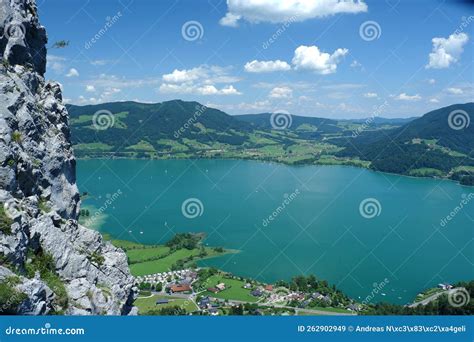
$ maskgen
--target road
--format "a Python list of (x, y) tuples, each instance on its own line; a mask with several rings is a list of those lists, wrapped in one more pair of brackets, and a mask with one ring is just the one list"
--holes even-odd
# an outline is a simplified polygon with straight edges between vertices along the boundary
[(409, 308), (415, 308), (420, 305), (426, 305), (432, 301), (433, 301), (440, 297), (441, 295), (446, 294), (446, 295), (451, 291), (458, 289), (463, 289), (461, 288), (457, 288), (455, 289), (447, 290), (439, 292), (436, 293), (428, 297), (421, 301), (408, 305)]
[[(279, 308), (285, 309), (294, 310), (296, 314), (300, 313), (304, 313), (316, 315), (343, 316), (348, 316), (357, 315), (354, 313), (349, 311), (347, 312), (334, 312), (322, 310), (299, 308), (278, 304), (270, 304), (258, 302), (259, 303), (252, 303), (244, 301), (234, 300), (228, 300), (229, 303), (238, 304), (257, 304), (260, 306)], [(189, 295), (187, 294), (173, 294), (169, 295), (165, 292), (160, 292), (152, 291), (152, 295), (145, 297), (139, 297), (142, 298), (146, 298), (150, 297), (154, 295), (161, 295), (190, 300), (191, 301), (196, 304), (195, 300), (196, 294)]]

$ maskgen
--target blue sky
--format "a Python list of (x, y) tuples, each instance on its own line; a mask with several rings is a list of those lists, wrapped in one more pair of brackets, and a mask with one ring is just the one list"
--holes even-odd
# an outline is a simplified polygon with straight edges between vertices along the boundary
[[(195, 100), (233, 114), (285, 111), (299, 115), (338, 118), (359, 118), (377, 115), (388, 117), (420, 116), (430, 110), (451, 104), (471, 101), (474, 96), (473, 73), (473, 58), (474, 8), (457, 1), (369, 0), (364, 1), (320, 0), (311, 1), (295, 0), (278, 1), (270, 0), (185, 0), (181, 1), (123, 0), (88, 1), (84, 0), (38, 0), (40, 16), (48, 31), (50, 44), (47, 77), (62, 83), (66, 102), (83, 104), (130, 100), (153, 103), (172, 99)], [(57, 40), (69, 40), (71, 45), (60, 49), (50, 48)]]

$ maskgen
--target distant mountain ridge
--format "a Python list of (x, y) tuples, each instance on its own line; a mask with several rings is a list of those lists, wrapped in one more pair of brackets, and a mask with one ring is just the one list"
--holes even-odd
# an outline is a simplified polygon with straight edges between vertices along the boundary
[(466, 115), (466, 121), (474, 116), (474, 103), (457, 104), (432, 111), (418, 118), (389, 119), (380, 117), (350, 120), (336, 120), (324, 118), (300, 116), (278, 113), (287, 117), (283, 127), (276, 121), (275, 114), (269, 113), (238, 115), (233, 116), (217, 109), (207, 107), (197, 102), (174, 100), (153, 104), (146, 104), (134, 102), (120, 102), (83, 106), (67, 105), (71, 117), (72, 137), (78, 157), (100, 157), (104, 155), (129, 158), (237, 158), (267, 160), (296, 164), (328, 164), (339, 163), (370, 167), (374, 170), (420, 176), (455, 176), (462, 172), (462, 176), (472, 174), (474, 142), (474, 124), (458, 129), (450, 127), (450, 113), (457, 111)]
[(371, 162), (371, 167), (379, 171), (415, 175), (419, 172), (423, 172), (427, 175), (433, 175), (440, 176), (447, 173), (456, 177), (474, 175), (474, 125), (470, 123), (470, 117), (474, 118), (474, 103), (452, 105), (432, 111), (400, 127), (389, 130), (373, 132), (364, 132), (359, 136), (353, 139), (347, 138), (340, 139), (336, 144), (345, 148), (337, 155), (357, 157)]

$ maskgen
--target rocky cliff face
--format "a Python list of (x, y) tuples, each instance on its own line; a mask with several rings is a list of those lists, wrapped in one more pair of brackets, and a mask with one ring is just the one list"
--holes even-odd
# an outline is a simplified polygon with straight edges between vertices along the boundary
[(37, 314), (59, 313), (70, 314), (109, 314), (116, 315), (133, 313), (132, 303), (136, 292), (124, 252), (103, 241), (100, 234), (79, 225), (77, 220), (80, 201), (80, 197), (75, 181), (75, 160), (71, 146), (67, 111), (62, 102), (61, 88), (58, 84), (45, 81), (47, 39), (45, 29), (39, 24), (35, 0), (2, 0), (0, 4), (0, 52), (2, 56), (0, 67), (0, 286), (0, 313)]

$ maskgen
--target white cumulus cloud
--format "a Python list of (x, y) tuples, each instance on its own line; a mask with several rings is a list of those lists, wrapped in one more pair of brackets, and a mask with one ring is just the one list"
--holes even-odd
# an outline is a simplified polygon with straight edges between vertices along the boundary
[(77, 69), (73, 68), (72, 67), (66, 75), (66, 77), (78, 77), (79, 75), (79, 73)]
[(343, 13), (353, 13), (366, 12), (368, 8), (365, 2), (361, 0), (346, 0), (342, 1), (330, 0), (254, 0), (227, 0), (228, 12), (225, 17), (220, 20), (221, 25), (236, 27), (239, 20), (244, 19), (252, 23), (265, 22), (280, 23), (290, 21), (304, 21), (310, 19), (323, 17)]
[(349, 50), (344, 48), (340, 48), (336, 50), (331, 54), (322, 51), (316, 46), (307, 46), (301, 45), (296, 50), (292, 62), (296, 70), (311, 70), (324, 75), (334, 73), (337, 69), (337, 65), (348, 52)]
[(451, 94), (456, 95), (461, 95), (463, 94), (463, 90), (460, 88), (459, 88), (449, 87), (451, 88), (447, 88), (446, 91)]
[[(177, 93), (186, 94), (209, 95), (242, 95), (231, 83), (240, 81), (240, 78), (230, 75), (229, 72), (230, 68), (215, 66), (202, 65), (191, 69), (186, 69), (180, 70), (176, 69), (171, 73), (162, 75), (162, 79), (163, 83), (159, 86), (159, 91), (163, 93)], [(223, 88), (217, 86), (217, 84), (227, 84)]]
[(291, 88), (284, 86), (282, 87), (276, 87), (272, 89), (269, 95), (270, 98), (291, 98), (293, 92)]
[(363, 96), (367, 98), (376, 98), (378, 97), (377, 93), (369, 92), (367, 94), (366, 92)]
[(241, 18), (241, 16), (239, 15), (235, 15), (229, 12), (224, 16), (226, 17), (221, 18), (219, 22), (221, 25), (231, 27), (236, 27), (238, 26), (238, 22)]
[(463, 47), (468, 41), (468, 35), (465, 33), (461, 33), (457, 34), (452, 34), (447, 38), (442, 38), (438, 37), (432, 39), (433, 47), (432, 51), (429, 55), (429, 62), (426, 66), (426, 68), (431, 68), (438, 69), (447, 68), (453, 63), (458, 61), (463, 51)]
[(421, 99), (421, 96), (417, 94), (415, 95), (409, 95), (405, 93), (402, 93), (396, 96), (395, 95), (395, 99), (403, 101), (417, 101)]
[(163, 75), (162, 77), (163, 81), (170, 83), (181, 83), (193, 81), (204, 75), (201, 69), (202, 68), (194, 68), (192, 69), (187, 70), (185, 69), (181, 70), (175, 69), (172, 73)]
[(273, 72), (278, 71), (286, 71), (291, 69), (291, 67), (287, 62), (279, 60), (271, 61), (263, 61), (253, 60), (253, 61), (246, 63), (244, 67), (245, 71), (255, 73)]
[(86, 92), (95, 92), (96, 90), (97, 89), (93, 86), (95, 85), (86, 85)]

